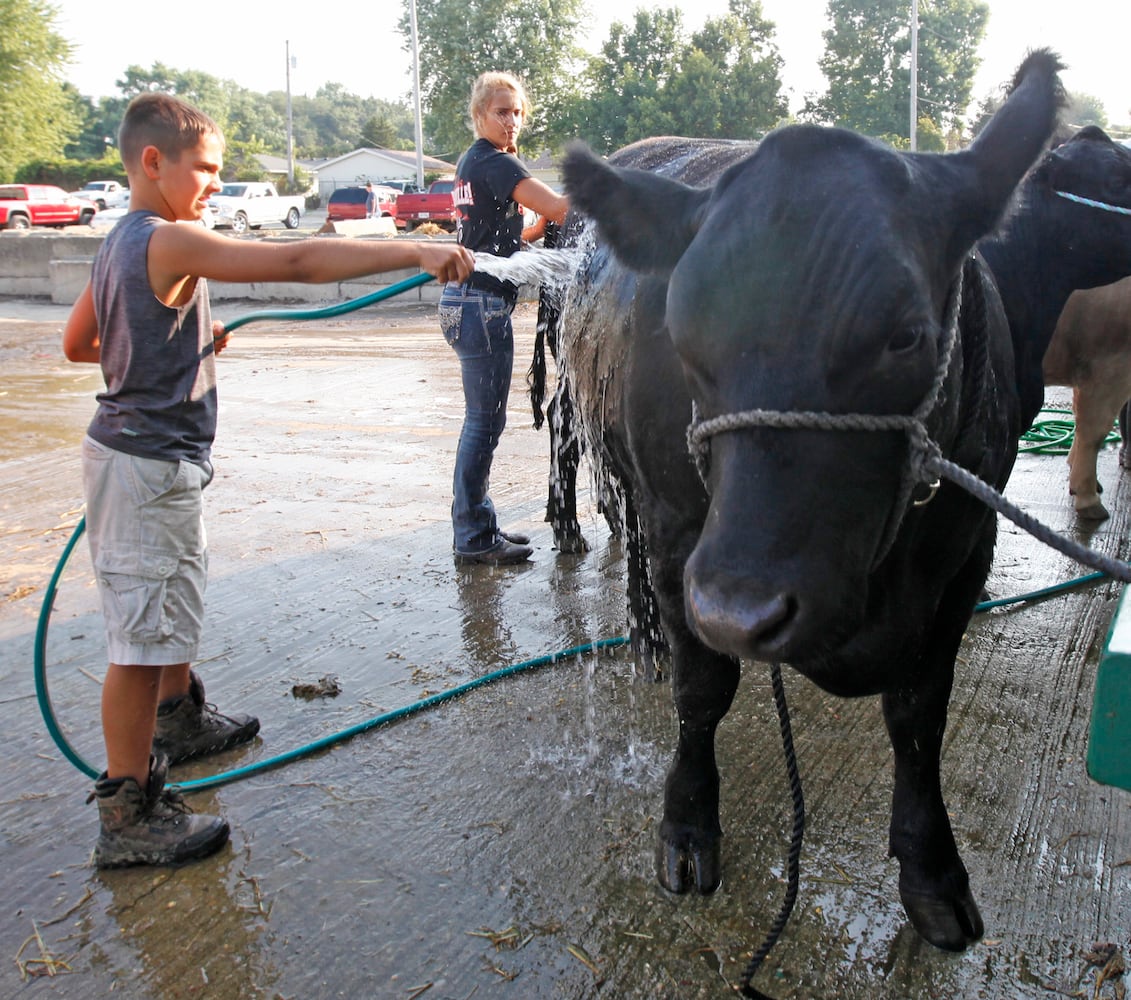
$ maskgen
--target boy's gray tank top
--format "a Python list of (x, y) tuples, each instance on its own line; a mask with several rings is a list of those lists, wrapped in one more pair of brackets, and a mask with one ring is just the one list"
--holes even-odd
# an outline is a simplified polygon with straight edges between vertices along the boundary
[(173, 224), (145, 210), (126, 214), (109, 233), (94, 260), (91, 282), (94, 311), (101, 339), (101, 365), (107, 390), (97, 395), (98, 409), (87, 431), (91, 437), (108, 447), (140, 457), (168, 460), (182, 459), (202, 465), (208, 462), (216, 428), (217, 402), (212, 324), (206, 280), (198, 277), (192, 299), (182, 307), (167, 307), (154, 296), (147, 275), (147, 247), (156, 227)]

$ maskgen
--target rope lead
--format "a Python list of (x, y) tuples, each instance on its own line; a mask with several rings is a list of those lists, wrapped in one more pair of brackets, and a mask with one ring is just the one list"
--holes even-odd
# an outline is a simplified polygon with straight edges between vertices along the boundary
[(780, 666), (777, 662), (770, 664), (773, 695), (778, 715), (786, 766), (794, 812), (794, 820), (787, 865), (787, 889), (777, 916), (762, 944), (753, 955), (742, 976), (740, 987), (742, 995), (753, 1000), (773, 1000), (751, 984), (751, 980), (777, 942), (792, 912), (798, 893), (801, 849), (804, 835), (805, 809), (802, 786), (793, 743), (790, 719)]

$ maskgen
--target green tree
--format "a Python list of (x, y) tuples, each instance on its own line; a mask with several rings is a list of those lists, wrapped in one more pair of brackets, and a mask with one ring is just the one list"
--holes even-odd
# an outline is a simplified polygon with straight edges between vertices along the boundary
[(603, 153), (651, 135), (672, 134), (711, 138), (758, 138), (786, 116), (788, 109), (781, 92), (781, 58), (774, 41), (774, 24), (764, 18), (761, 0), (731, 0), (727, 15), (709, 20), (688, 39), (682, 31), (682, 15), (678, 9), (637, 10), (631, 27), (619, 22), (613, 24), (599, 56), (591, 59), (581, 95), (575, 101), (568, 117), (575, 133)]
[[(637, 9), (631, 27), (619, 21), (613, 23), (599, 55), (590, 59), (584, 81), (584, 96), (578, 94), (566, 114), (572, 132), (599, 151), (608, 152), (644, 136), (676, 131), (665, 115), (660, 95), (668, 82), (681, 69), (676, 59), (686, 45), (682, 35), (682, 16), (677, 8), (662, 10)], [(693, 71), (688, 84), (695, 80)]]
[[(691, 37), (692, 55), (702, 53), (711, 69), (709, 73), (704, 66), (700, 81), (691, 81), (696, 87), (710, 88), (707, 95), (683, 85), (682, 77), (693, 70), (694, 62), (690, 55), (684, 58), (681, 72), (669, 84), (669, 106), (674, 114), (685, 108), (689, 109), (679, 130), (682, 134), (706, 137), (749, 139), (759, 138), (788, 115), (788, 106), (781, 92), (782, 60), (774, 40), (775, 24), (765, 18), (760, 0), (730, 0), (728, 14), (722, 18), (709, 20)], [(708, 110), (691, 111), (708, 96), (717, 107), (708, 131), (705, 118), (698, 118)]]
[(155, 62), (149, 70), (137, 65), (130, 65), (122, 78), (116, 81), (122, 98), (112, 106), (124, 113), (125, 106), (133, 97), (145, 92), (170, 93), (182, 98), (210, 115), (223, 129), (229, 148), (229, 157), (241, 147), (246, 151), (286, 151), (286, 121), (263, 96), (242, 87), (233, 81), (221, 79), (200, 71), (175, 69)]
[[(819, 64), (829, 84), (825, 94), (808, 102), (803, 116), (896, 141), (909, 139), (911, 9), (906, 0), (829, 0), (827, 11), (832, 26), (824, 32), (825, 50)], [(972, 93), (973, 78), (980, 62), (976, 54), (988, 20), (988, 6), (981, 0), (919, 0), (918, 103), (920, 115), (934, 124), (927, 134), (943, 135), (960, 127)]]
[(1080, 92), (1068, 92), (1068, 104), (1061, 117), (1066, 124), (1076, 128), (1092, 125), (1105, 129), (1110, 128), (1104, 105), (1100, 99), (1092, 95)]
[[(560, 120), (572, 93), (580, 53), (570, 41), (580, 30), (584, 0), (421, 0), (417, 4), (418, 49), (420, 53), (420, 86), (427, 133), (431, 136), (431, 148), (424, 151), (454, 157), (470, 144), (472, 132), (467, 109), (472, 82), (482, 71), (497, 70), (512, 72), (523, 82), (534, 105), (534, 114), (523, 133), (524, 148), (535, 151), (553, 144), (561, 135)], [(411, 34), (406, 1), (399, 26), (408, 46)]]
[(60, 157), (66, 144), (78, 130), (79, 120), (73, 99), (64, 88), (62, 75), (71, 57), (71, 47), (54, 25), (58, 9), (44, 0), (0, 0), (0, 181), (11, 181), (20, 165), (32, 160)]

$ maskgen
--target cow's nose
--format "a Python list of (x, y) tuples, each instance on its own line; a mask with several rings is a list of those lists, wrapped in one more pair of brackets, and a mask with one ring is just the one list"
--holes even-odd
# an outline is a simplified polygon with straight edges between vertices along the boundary
[(796, 618), (798, 603), (787, 594), (777, 593), (758, 599), (738, 588), (730, 588), (716, 580), (706, 584), (694, 578), (688, 583), (685, 594), (690, 623), (703, 642), (717, 651), (741, 658), (765, 658), (784, 640), (790, 623)]

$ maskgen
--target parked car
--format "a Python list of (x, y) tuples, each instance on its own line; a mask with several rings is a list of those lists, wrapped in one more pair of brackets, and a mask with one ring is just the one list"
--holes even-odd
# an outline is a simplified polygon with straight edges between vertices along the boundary
[(392, 189), (397, 193), (414, 193), (422, 190), (414, 180), (386, 180), (381, 182), (381, 185)]
[(129, 189), (119, 182), (114, 180), (93, 180), (86, 183), (81, 190), (70, 192), (73, 196), (86, 199), (95, 203), (100, 211), (110, 208), (123, 208), (128, 206), (129, 200)]
[(397, 199), (396, 217), (405, 220), (407, 231), (411, 231), (417, 226), (430, 221), (446, 229), (454, 231), (461, 214), (455, 203), (454, 189), (456, 182), (452, 179), (440, 179), (432, 182), (426, 192), (400, 194)]
[[(327, 203), (327, 222), (366, 219), (366, 207), (369, 192), (362, 186), (351, 186), (335, 190), (330, 196)], [(373, 190), (377, 199), (375, 215), (383, 217), (392, 217), (397, 227), (404, 227), (404, 222), (396, 216), (396, 201), (398, 192), (394, 189), (380, 185), (374, 185)]]
[(97, 205), (92, 201), (74, 196), (53, 185), (25, 184), (0, 185), (0, 228), (15, 229), (27, 229), (33, 226), (44, 226), (60, 228), (69, 225), (89, 225), (97, 213)]
[(301, 196), (281, 196), (271, 182), (235, 182), (224, 184), (221, 190), (207, 201), (216, 226), (230, 226), (237, 235), (270, 223), (281, 223), (288, 229), (298, 229), (305, 206), (305, 199)]

